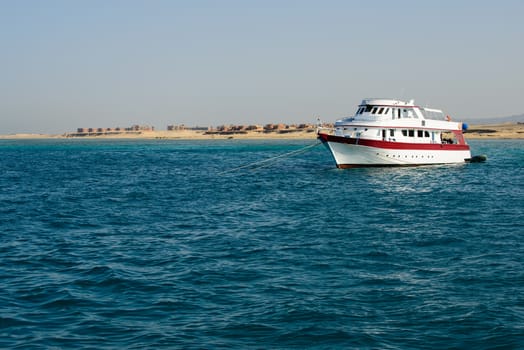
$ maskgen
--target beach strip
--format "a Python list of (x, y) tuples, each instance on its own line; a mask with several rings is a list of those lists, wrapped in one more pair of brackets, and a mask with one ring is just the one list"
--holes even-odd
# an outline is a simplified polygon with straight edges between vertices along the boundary
[[(0, 135), (0, 139), (65, 139), (69, 138), (76, 139), (178, 139), (182, 140), (245, 139), (316, 139), (316, 133), (313, 129), (294, 131), (274, 131), (270, 132), (258, 131), (218, 132), (210, 132), (206, 131), (185, 129), (186, 130), (144, 131), (129, 133), (124, 132), (120, 133), (102, 134), (77, 136), (73, 133), (55, 134), (43, 134), (27, 133)], [(465, 133), (466, 139), (524, 139), (524, 123), (503, 123), (501, 124), (485, 124), (471, 125)]]

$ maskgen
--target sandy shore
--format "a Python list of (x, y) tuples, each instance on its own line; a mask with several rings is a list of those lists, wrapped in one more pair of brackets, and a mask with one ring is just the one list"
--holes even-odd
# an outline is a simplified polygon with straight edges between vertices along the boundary
[(524, 124), (520, 123), (503, 123), (501, 124), (494, 124), (472, 125), (468, 129), (465, 134), (466, 139), (524, 139)]
[(204, 140), (221, 139), (316, 139), (316, 130), (289, 132), (279, 133), (281, 132), (272, 132), (268, 133), (255, 131), (243, 132), (217, 133), (208, 134), (204, 131), (184, 130), (177, 130), (175, 131), (143, 131), (139, 132), (115, 134), (91, 136), (71, 136), (67, 134), (58, 135), (44, 134), (22, 134), (0, 135), (0, 139), (90, 139), (169, 139), (196, 140), (200, 139)]
[[(316, 134), (314, 130), (281, 133), (277, 132), (266, 133), (262, 132), (252, 131), (241, 133), (233, 133), (209, 134), (203, 131), (183, 130), (177, 130), (175, 131), (145, 131), (134, 134), (124, 134), (92, 136), (71, 137), (66, 134), (59, 135), (41, 134), (22, 134), (0, 135), (0, 139), (62, 139), (66, 138), (83, 139), (178, 139), (187, 140), (200, 139), (204, 140), (219, 139), (316, 139)], [(466, 139), (524, 139), (524, 124), (513, 123), (497, 124), (471, 125), (465, 135)]]

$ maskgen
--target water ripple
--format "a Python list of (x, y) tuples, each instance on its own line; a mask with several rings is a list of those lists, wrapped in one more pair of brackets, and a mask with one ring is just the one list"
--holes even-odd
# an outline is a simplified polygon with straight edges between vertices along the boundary
[(447, 348), (520, 348), (524, 342), (524, 246), (521, 241), (524, 176), (517, 165), (524, 160), (524, 144), (520, 141), (486, 141), (473, 143), (478, 152), (490, 156), (486, 164), (413, 168), (337, 170), (325, 150), (317, 147), (298, 157), (281, 160), (269, 166), (218, 175), (223, 171), (305, 147), (304, 141), (100, 141), (56, 140), (52, 141), (1, 141), (0, 214), (3, 229), (0, 238), (0, 304), (0, 347), (16, 349), (211, 348), (360, 348), (364, 349)]

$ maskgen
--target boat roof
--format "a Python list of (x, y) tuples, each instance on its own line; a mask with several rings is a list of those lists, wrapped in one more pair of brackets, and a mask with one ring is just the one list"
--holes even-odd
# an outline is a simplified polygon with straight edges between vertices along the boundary
[(414, 107), (414, 100), (411, 100), (408, 102), (400, 100), (388, 98), (364, 98), (360, 104), (361, 106), (366, 105), (373, 105), (392, 106), (410, 106)]

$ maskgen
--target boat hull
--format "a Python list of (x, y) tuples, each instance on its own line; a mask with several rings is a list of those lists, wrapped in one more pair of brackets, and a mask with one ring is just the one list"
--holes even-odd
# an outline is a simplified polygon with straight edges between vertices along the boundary
[(413, 166), (437, 164), (444, 164), (463, 163), (472, 156), (468, 144), (454, 144), (426, 143), (406, 143), (363, 139), (343, 137), (320, 133), (319, 138), (330, 151), (335, 161), (338, 168), (398, 166)]

